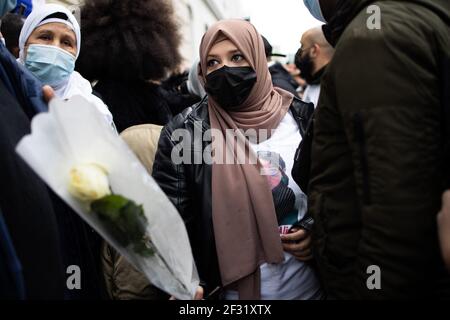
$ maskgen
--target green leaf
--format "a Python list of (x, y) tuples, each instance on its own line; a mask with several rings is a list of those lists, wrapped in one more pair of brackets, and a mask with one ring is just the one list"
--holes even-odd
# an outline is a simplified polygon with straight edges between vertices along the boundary
[(146, 236), (147, 220), (142, 206), (137, 204), (130, 200), (118, 195), (111, 195), (103, 198), (92, 203), (91, 206), (92, 211), (96, 213), (107, 229), (120, 244), (125, 247), (132, 244), (135, 252), (143, 256), (150, 256), (154, 254), (154, 252), (151, 248), (151, 241)]
[(139, 241), (145, 234), (145, 228), (146, 224), (145, 216), (143, 216), (143, 210), (141, 206), (137, 206), (133, 203), (129, 203), (121, 210), (121, 222), (130, 233), (131, 236), (134, 241)]
[(120, 218), (120, 213), (123, 208), (131, 201), (121, 196), (115, 195), (109, 195), (92, 203), (91, 206), (92, 211), (98, 214), (109, 216), (111, 220), (116, 220)]

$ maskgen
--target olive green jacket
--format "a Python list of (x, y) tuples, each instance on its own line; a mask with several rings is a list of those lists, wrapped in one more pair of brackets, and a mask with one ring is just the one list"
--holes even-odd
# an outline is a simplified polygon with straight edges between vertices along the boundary
[[(309, 190), (309, 208), (315, 220), (314, 239), (314, 251), (325, 288), (331, 299), (449, 297), (450, 285), (439, 252), (436, 224), (436, 217), (440, 208), (443, 189), (442, 123), (444, 80), (447, 76), (450, 53), (449, 28), (449, 0), (408, 0), (400, 1), (348, 0), (347, 16), (342, 16), (334, 22), (334, 37), (337, 41), (335, 56), (329, 65), (322, 82), (322, 94), (315, 114)], [(369, 19), (379, 7), (381, 16), (381, 29), (370, 29), (374, 21)], [(371, 290), (380, 283), (381, 290)]]

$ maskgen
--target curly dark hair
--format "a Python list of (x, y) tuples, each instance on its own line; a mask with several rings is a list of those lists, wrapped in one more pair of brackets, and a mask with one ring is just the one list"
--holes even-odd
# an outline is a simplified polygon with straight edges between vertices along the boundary
[(86, 0), (84, 5), (81, 9), (81, 28), (82, 38), (81, 53), (77, 63), (77, 70), (90, 80), (110, 78), (121, 79), (160, 80), (178, 67), (182, 60), (179, 49), (181, 39), (178, 26), (176, 22), (173, 8), (169, 0)]

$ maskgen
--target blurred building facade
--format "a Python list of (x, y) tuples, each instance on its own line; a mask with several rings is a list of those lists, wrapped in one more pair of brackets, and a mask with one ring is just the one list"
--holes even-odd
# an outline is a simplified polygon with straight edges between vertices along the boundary
[(178, 19), (183, 37), (183, 42), (180, 51), (185, 59), (186, 66), (192, 64), (193, 60), (198, 57), (199, 46), (203, 35), (210, 25), (219, 20), (229, 18), (246, 18), (246, 12), (241, 4), (243, 0), (172, 0)]

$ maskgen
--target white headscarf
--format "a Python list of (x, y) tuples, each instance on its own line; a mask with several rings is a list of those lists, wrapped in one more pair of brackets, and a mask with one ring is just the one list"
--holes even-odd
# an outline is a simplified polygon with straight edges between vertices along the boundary
[[(21, 31), (19, 39), (19, 47), (20, 51), (19, 58), (19, 62), (23, 64), (25, 63), (25, 45), (28, 39), (35, 29), (45, 24), (54, 22), (63, 23), (73, 30), (76, 36), (76, 46), (77, 50), (76, 55), (77, 59), (79, 55), (81, 46), (81, 38), (80, 27), (75, 17), (68, 9), (63, 6), (55, 4), (45, 4), (35, 9), (27, 18)], [(92, 88), (90, 82), (83, 78), (78, 72), (74, 71), (67, 80), (55, 87), (53, 87), (57, 96), (63, 99), (67, 99), (75, 95), (81, 95), (96, 106), (98, 109), (113, 126), (112, 115), (101, 99), (92, 94)], [(64, 20), (59, 18), (44, 19), (47, 17), (56, 13), (63, 13), (68, 16), (68, 20)]]
[[(80, 27), (75, 17), (68, 9), (61, 5), (55, 4), (45, 4), (33, 10), (31, 14), (26, 19), (21, 31), (19, 39), (19, 44), (20, 54), (19, 59), (24, 62), (25, 49), (25, 45), (28, 39), (35, 29), (45, 24), (55, 22), (62, 23), (66, 25), (73, 30), (76, 36), (76, 42), (77, 49), (76, 58), (78, 58), (80, 52), (81, 44), (81, 36)], [(65, 20), (56, 18), (52, 18), (44, 20), (47, 17), (58, 12), (63, 13), (68, 16), (68, 20)]]

